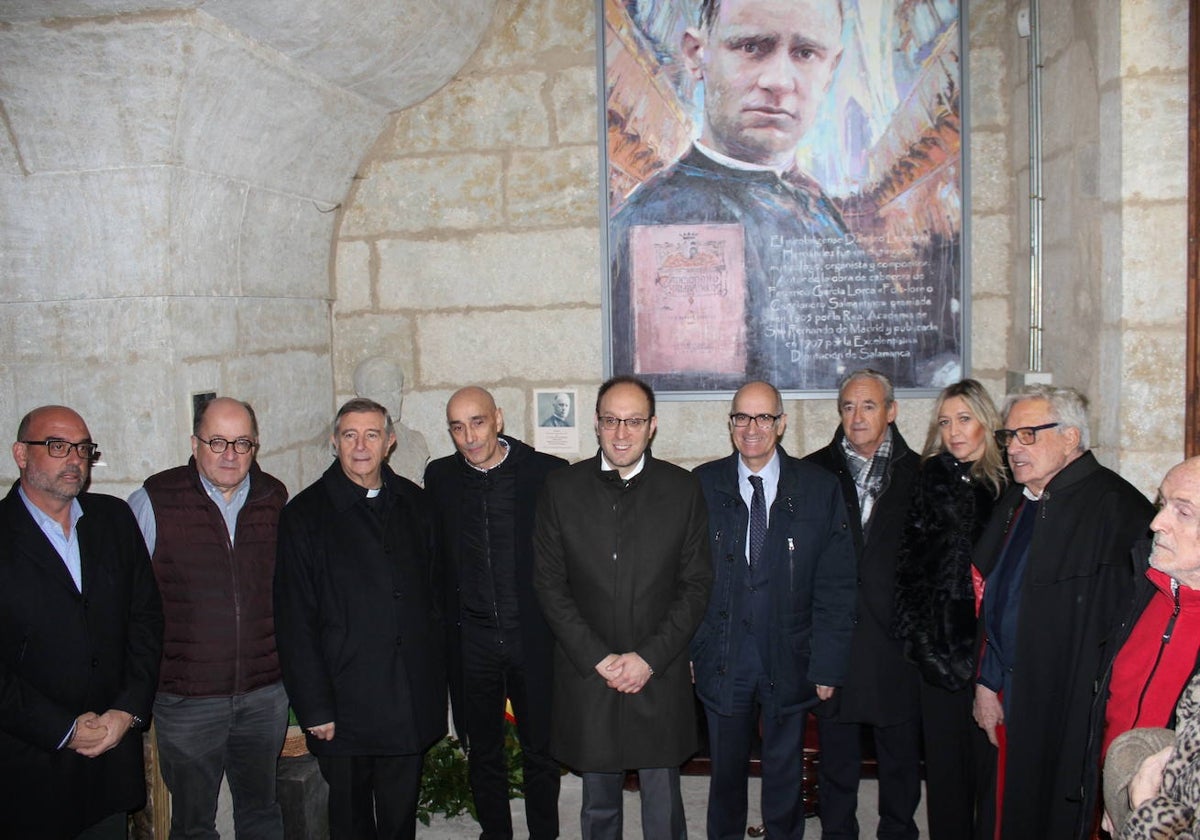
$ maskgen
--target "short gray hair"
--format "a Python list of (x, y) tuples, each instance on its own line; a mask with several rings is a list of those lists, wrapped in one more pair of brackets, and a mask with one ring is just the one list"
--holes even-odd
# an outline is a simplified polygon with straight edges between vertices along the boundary
[(1067, 428), (1075, 428), (1079, 433), (1079, 442), (1076, 450), (1082, 453), (1090, 449), (1090, 435), (1088, 417), (1088, 398), (1075, 388), (1046, 385), (1030, 385), (1005, 397), (1002, 412), (1006, 424), (1010, 411), (1017, 403), (1030, 400), (1041, 400), (1047, 403), (1052, 420)]
[(895, 395), (893, 383), (884, 373), (868, 368), (862, 368), (854, 371), (845, 376), (839, 385), (838, 393), (839, 411), (841, 397), (847, 386), (856, 380), (865, 379), (876, 381), (883, 387), (885, 407), (892, 405), (895, 401)]
[(345, 415), (351, 413), (381, 413), (385, 419), (385, 430), (388, 435), (394, 434), (394, 424), (389, 412), (382, 404), (368, 398), (358, 397), (350, 400), (341, 406), (336, 415), (332, 425), (332, 435), (336, 438), (340, 419)]

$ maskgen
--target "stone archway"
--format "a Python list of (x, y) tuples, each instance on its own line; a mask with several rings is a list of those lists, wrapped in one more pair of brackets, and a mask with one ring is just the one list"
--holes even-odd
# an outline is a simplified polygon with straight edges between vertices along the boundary
[(263, 423), (263, 462), (294, 490), (307, 481), (325, 454), (304, 446), (323, 430), (334, 402), (330, 356), (330, 262), (335, 223), (360, 162), (392, 113), (420, 101), (451, 79), (469, 59), (490, 23), (495, 0), (355, 0), (335, 4), (314, 0), (20, 0), (0, 6), (0, 337), (0, 389), (12, 396), (0, 408), (0, 426), (11, 426), (31, 405), (61, 401), (79, 408), (105, 447), (108, 468), (96, 474), (96, 488), (124, 495), (146, 475), (183, 457), (192, 391), (217, 390), (254, 401)]

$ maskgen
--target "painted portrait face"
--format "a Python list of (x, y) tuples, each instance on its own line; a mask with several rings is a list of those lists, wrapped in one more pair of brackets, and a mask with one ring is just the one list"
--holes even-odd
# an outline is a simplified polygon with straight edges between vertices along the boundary
[(945, 449), (961, 462), (973, 462), (983, 456), (989, 432), (972, 412), (967, 402), (961, 397), (955, 396), (947, 399), (943, 402), (937, 418), (942, 443)]
[[(600, 446), (606, 460), (624, 478), (635, 467), (647, 448), (656, 429), (657, 419), (650, 416), (650, 402), (639, 386), (628, 383), (619, 383), (610, 388), (599, 403), (595, 429)], [(635, 429), (631, 429), (628, 424), (619, 421), (613, 429), (606, 429), (599, 420), (603, 417), (622, 420), (637, 419), (644, 421)]]
[(387, 454), (395, 443), (395, 435), (387, 433), (387, 422), (384, 414), (374, 411), (348, 412), (338, 419), (334, 442), (339, 461), (345, 475), (353, 482), (368, 489), (380, 488), (382, 481), (381, 476), (382, 464)]
[(570, 409), (570, 399), (568, 395), (564, 393), (555, 395), (552, 405), (552, 409), (555, 416), (562, 420), (566, 420)]
[(689, 29), (683, 39), (683, 60), (694, 77), (704, 82), (705, 123), (700, 140), (707, 146), (730, 157), (757, 164), (783, 167), (791, 163), (797, 144), (813, 125), (821, 103), (829, 89), (841, 55), (842, 20), (837, 4), (828, 0), (723, 0), (710, 29)]

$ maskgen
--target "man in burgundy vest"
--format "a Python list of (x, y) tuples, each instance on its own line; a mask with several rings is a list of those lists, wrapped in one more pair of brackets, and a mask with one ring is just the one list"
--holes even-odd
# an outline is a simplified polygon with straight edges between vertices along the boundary
[(276, 650), (272, 594), (278, 519), (288, 493), (280, 481), (260, 470), (254, 460), (259, 446), (257, 421), (250, 405), (226, 397), (204, 403), (196, 412), (191, 443), (193, 456), (186, 465), (153, 475), (129, 499), (146, 540), (162, 596), (166, 624), (162, 664), (154, 709), (163, 776), (172, 795), (171, 836), (216, 839), (215, 814), (222, 775), (227, 776), (233, 799), (236, 835), (245, 840), (282, 840), (282, 815), (275, 796), (276, 763), (286, 729), (288, 705)]

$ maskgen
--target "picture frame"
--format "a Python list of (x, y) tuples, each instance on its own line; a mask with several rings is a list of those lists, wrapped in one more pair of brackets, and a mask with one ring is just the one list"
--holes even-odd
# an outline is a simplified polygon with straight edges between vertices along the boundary
[(702, 0), (597, 0), (603, 170), (603, 310), (606, 375), (637, 374), (666, 399), (708, 399), (728, 394), (748, 380), (767, 379), (790, 398), (829, 397), (846, 374), (866, 366), (889, 375), (899, 391), (928, 395), (968, 374), (969, 365), (968, 222), (964, 10), (953, 0), (799, 0), (793, 21), (755, 22), (755, 0), (719, 0), (714, 18), (702, 24)]

